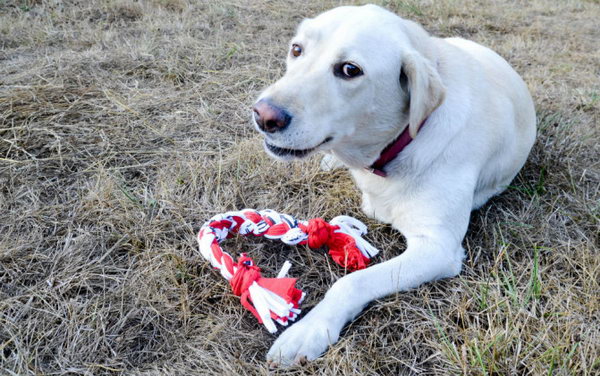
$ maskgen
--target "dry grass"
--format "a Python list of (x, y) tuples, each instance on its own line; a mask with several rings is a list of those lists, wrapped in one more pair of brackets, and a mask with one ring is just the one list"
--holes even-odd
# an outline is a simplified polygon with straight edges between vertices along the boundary
[[(359, 195), (345, 172), (321, 173), (316, 160), (288, 165), (268, 160), (249, 124), (249, 106), (260, 89), (281, 75), (286, 43), (300, 19), (339, 4), (331, 0), (310, 2), (209, 0), (96, 1), (2, 0), (0, 12), (0, 375), (196, 374), (268, 374), (263, 358), (274, 339), (243, 309), (224, 281), (197, 256), (194, 235), (200, 224), (215, 213), (242, 207), (272, 208), (304, 218), (350, 214), (366, 220), (359, 211)], [(600, 373), (600, 163), (598, 122), (600, 117), (600, 56), (598, 51), (600, 8), (598, 1), (393, 1), (379, 2), (440, 36), (463, 36), (488, 45), (507, 58), (525, 78), (535, 99), (539, 118), (539, 139), (526, 167), (507, 192), (474, 214), (465, 243), (468, 255), (463, 275), (372, 303), (324, 357), (305, 367), (276, 374), (357, 374), (590, 375)], [(229, 250), (243, 244), (269, 274), (288, 257), (295, 263), (292, 271), (308, 294), (305, 309), (312, 307), (343, 272), (320, 254), (264, 242), (231, 241)], [(390, 259), (404, 250), (403, 238), (388, 227), (369, 221), (372, 241), (383, 250), (380, 260)]]

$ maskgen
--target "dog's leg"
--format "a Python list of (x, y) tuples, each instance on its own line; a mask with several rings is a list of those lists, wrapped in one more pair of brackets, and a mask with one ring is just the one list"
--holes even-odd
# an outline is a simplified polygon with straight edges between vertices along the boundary
[(371, 301), (399, 291), (404, 291), (418, 286), (426, 282), (457, 275), (460, 272), (464, 251), (460, 244), (462, 237), (443, 229), (429, 228), (426, 235), (420, 234), (407, 237), (407, 250), (399, 256), (391, 260), (348, 275), (337, 281), (327, 293), (324, 299), (307, 314), (304, 318), (281, 334), (269, 351), (267, 358), (270, 364), (287, 366), (307, 360), (313, 360), (325, 351), (327, 347), (337, 341), (341, 330), (346, 323), (354, 318)]

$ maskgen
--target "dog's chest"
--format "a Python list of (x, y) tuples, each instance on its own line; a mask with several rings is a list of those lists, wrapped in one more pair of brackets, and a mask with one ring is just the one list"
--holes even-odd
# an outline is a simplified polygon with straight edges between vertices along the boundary
[(409, 185), (401, 180), (380, 177), (366, 171), (351, 171), (357, 186), (361, 190), (363, 199), (362, 208), (365, 214), (382, 222), (395, 224), (400, 218), (399, 217), (404, 210), (406, 203), (405, 198), (409, 196), (410, 189)]

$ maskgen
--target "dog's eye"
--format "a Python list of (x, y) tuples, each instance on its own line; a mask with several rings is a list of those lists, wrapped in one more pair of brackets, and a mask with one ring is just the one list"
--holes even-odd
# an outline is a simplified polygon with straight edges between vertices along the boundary
[(353, 64), (349, 63), (345, 63), (342, 67), (342, 73), (346, 76), (350, 78), (355, 77), (361, 74), (362, 74), (362, 70), (357, 66)]
[(293, 44), (291, 50), (291, 54), (295, 57), (297, 57), (301, 55), (302, 53), (302, 47), (297, 44)]
[(362, 75), (363, 73), (362, 69), (355, 64), (348, 62), (337, 64), (334, 68), (334, 74), (339, 77), (347, 79), (353, 78)]

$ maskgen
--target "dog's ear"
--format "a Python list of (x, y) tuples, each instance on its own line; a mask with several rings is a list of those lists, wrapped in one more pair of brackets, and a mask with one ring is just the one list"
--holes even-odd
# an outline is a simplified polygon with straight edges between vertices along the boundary
[[(402, 86), (407, 86), (409, 94), (409, 134), (414, 139), (422, 123), (443, 101), (445, 97), (445, 88), (437, 71), (430, 61), (426, 59), (416, 52), (412, 52), (405, 55), (402, 64), (400, 82)], [(405, 78), (401, 77), (404, 73)]]

